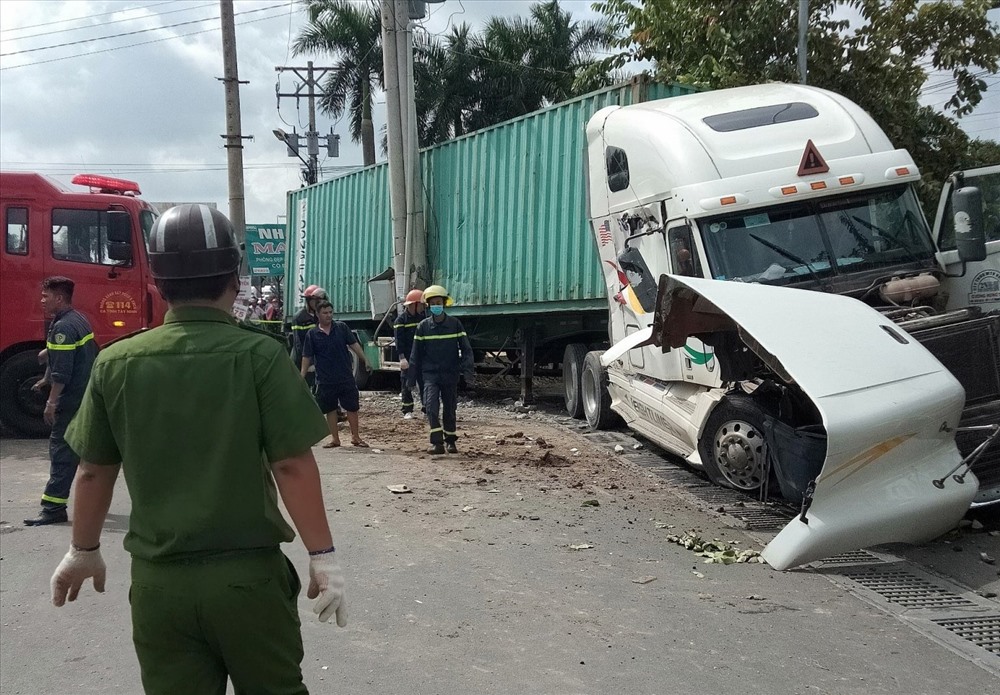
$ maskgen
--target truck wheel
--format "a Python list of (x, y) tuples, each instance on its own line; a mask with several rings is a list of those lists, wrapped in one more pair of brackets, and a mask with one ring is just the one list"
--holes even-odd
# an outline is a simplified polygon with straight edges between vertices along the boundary
[(601, 351), (593, 351), (587, 353), (585, 357), (581, 377), (581, 391), (584, 414), (589, 425), (592, 430), (601, 430), (608, 429), (616, 423), (616, 417), (611, 408), (611, 399), (608, 389), (608, 376), (600, 361)]
[(359, 390), (364, 390), (367, 386), (372, 375), (372, 372), (367, 371), (362, 365), (360, 360), (354, 352), (350, 350), (350, 354), (352, 362), (352, 372), (357, 386)]
[(767, 463), (768, 450), (764, 436), (764, 413), (750, 398), (738, 396), (726, 396), (712, 411), (705, 425), (699, 444), (699, 453), (706, 473), (713, 482), (721, 486), (749, 492), (759, 490), (764, 483), (768, 468)]
[(50, 429), (43, 420), (43, 414), (46, 395), (33, 392), (31, 388), (44, 374), (44, 366), (38, 364), (35, 350), (28, 350), (15, 355), (6, 361), (0, 374), (0, 419), (10, 428), (23, 435), (35, 437), (43, 437), (48, 435)]
[(581, 379), (584, 361), (587, 353), (587, 347), (582, 344), (568, 344), (565, 349), (562, 362), (562, 368), (566, 411), (572, 417), (576, 419), (582, 418), (584, 413), (581, 389)]

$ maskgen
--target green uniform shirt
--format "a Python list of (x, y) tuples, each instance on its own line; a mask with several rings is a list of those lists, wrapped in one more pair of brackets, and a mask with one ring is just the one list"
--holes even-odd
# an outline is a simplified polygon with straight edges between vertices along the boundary
[(121, 463), (133, 506), (124, 546), (133, 556), (144, 559), (170, 561), (277, 546), (295, 535), (280, 513), (269, 463), (303, 453), (329, 433), (326, 422), (282, 346), (269, 335), (238, 327), (229, 315), (208, 307), (178, 307), (168, 312), (163, 326), (110, 345), (99, 353), (81, 407), (65, 435), (70, 447), (86, 462), (110, 465)]

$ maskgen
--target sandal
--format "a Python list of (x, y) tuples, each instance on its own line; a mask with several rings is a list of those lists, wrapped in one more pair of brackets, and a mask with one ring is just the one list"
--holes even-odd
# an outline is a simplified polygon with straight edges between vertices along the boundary
[(369, 446), (367, 443), (362, 440), (358, 440), (356, 441), (352, 441), (352, 446), (357, 447), (364, 448), (368, 448)]
[(327, 449), (339, 447), (341, 446), (341, 442), (329, 442), (322, 445), (322, 448)]

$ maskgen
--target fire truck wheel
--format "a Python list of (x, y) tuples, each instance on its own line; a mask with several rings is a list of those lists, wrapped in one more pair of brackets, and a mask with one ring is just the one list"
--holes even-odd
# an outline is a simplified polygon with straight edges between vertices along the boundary
[(0, 419), (10, 428), (25, 436), (42, 437), (49, 435), (49, 427), (44, 423), (43, 416), (44, 406), (47, 395), (33, 392), (31, 388), (44, 373), (44, 366), (37, 364), (37, 350), (29, 350), (17, 354), (6, 360), (0, 373)]
[(565, 349), (562, 364), (566, 413), (576, 419), (582, 419), (584, 411), (581, 387), (581, 380), (584, 362), (587, 352), (587, 347), (582, 344), (568, 344)]
[(589, 426), (593, 431), (609, 429), (617, 423), (618, 417), (611, 409), (611, 398), (608, 388), (608, 374), (600, 362), (601, 351), (593, 351), (586, 354), (581, 379), (581, 390), (584, 413)]
[(727, 396), (717, 404), (706, 422), (699, 444), (699, 453), (706, 473), (713, 482), (721, 486), (746, 491), (755, 491), (761, 488), (767, 474), (767, 459), (768, 453), (763, 430), (764, 414), (749, 397)]

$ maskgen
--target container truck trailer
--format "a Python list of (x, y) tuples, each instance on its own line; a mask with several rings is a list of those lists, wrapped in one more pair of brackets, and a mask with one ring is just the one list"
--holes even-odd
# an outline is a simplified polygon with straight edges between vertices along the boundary
[[(523, 398), (530, 399), (533, 372), (561, 368), (569, 414), (586, 417), (594, 429), (610, 425), (616, 413), (632, 428), (705, 470), (716, 483), (753, 492), (773, 491), (814, 505), (825, 496), (809, 490), (822, 469), (831, 435), (813, 395), (762, 373), (741, 316), (727, 316), (721, 340), (743, 360), (735, 372), (701, 331), (684, 337), (683, 348), (627, 347), (653, 338), (653, 319), (668, 303), (658, 302), (659, 276), (668, 275), (672, 292), (698, 293), (697, 282), (724, 294), (742, 290), (801, 295), (820, 312), (864, 317), (842, 326), (836, 342), (857, 361), (824, 366), (834, 379), (873, 387), (878, 370), (840, 377), (835, 371), (869, 364), (863, 347), (851, 342), (851, 330), (878, 315), (914, 352), (898, 362), (935, 374), (932, 412), (957, 407), (963, 423), (997, 423), (1000, 397), (1000, 293), (987, 289), (998, 260), (992, 240), (981, 260), (962, 262), (955, 247), (932, 236), (912, 188), (919, 174), (908, 154), (893, 149), (877, 125), (856, 105), (831, 93), (780, 85), (705, 93), (640, 81), (608, 89), (424, 150), (420, 155), (432, 281), (449, 287), (477, 353), (520, 374)], [(386, 166), (380, 165), (288, 194), (287, 298), (314, 282), (327, 288), (339, 318), (352, 325), (378, 369), (397, 368), (388, 317), (395, 301), (389, 264), (392, 254)], [(924, 536), (954, 521), (962, 505), (992, 503), (1000, 491), (1000, 461), (995, 453), (979, 459), (979, 492), (972, 473), (945, 486), (935, 528), (922, 528)], [(934, 472), (958, 455), (954, 442), (959, 417), (942, 417), (941, 456), (932, 457)], [(810, 466), (769, 464), (776, 440)], [(782, 350), (810, 352), (809, 341), (793, 331)], [(963, 454), (984, 439), (981, 431), (958, 433)], [(902, 428), (913, 414), (902, 405), (886, 427)], [(602, 365), (602, 350), (617, 343), (619, 356)], [(774, 361), (771, 370), (789, 376)]]

